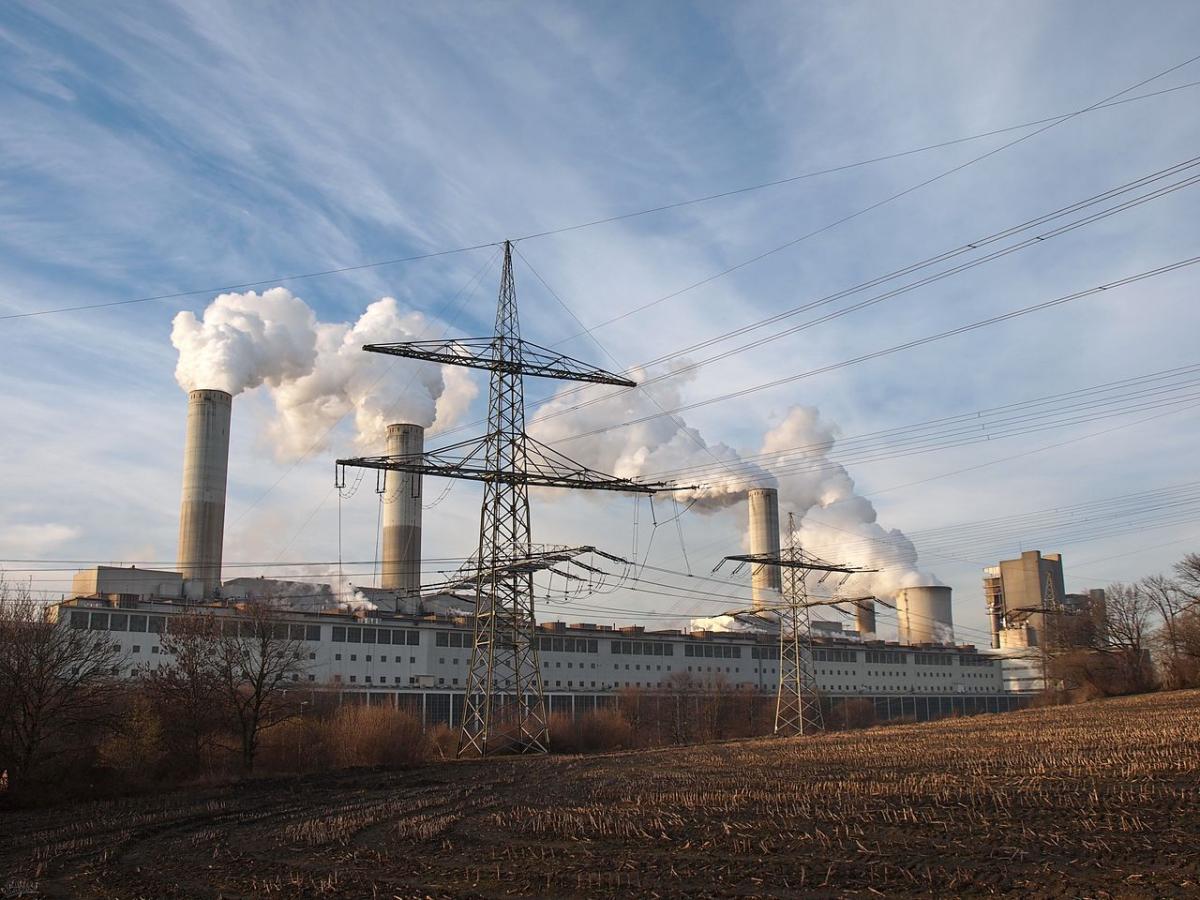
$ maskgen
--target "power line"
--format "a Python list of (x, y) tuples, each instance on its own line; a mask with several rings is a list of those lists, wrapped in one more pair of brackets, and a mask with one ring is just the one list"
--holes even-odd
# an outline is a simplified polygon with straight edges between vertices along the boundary
[[(608, 326), (740, 270), (913, 193), (1043, 133), (1048, 130), (1095, 109), (1155, 80), (1163, 77), (1200, 59), (1200, 55), (1196, 55), (1080, 110), (1052, 121), (1027, 134), (1012, 140), (930, 177), (791, 240), (717, 272), (675, 291), (591, 326), (592, 331)], [(581, 336), (582, 332), (569, 338)]]
[[(1022, 233), (1188, 171), (1200, 165), (1200, 157), (1194, 157), (985, 236), (972, 238), (950, 248), (896, 269), (764, 318), (707, 338), (625, 369), (623, 374), (632, 375), (633, 371), (661, 365), (723, 342), (779, 323), (800, 314), (886, 284), (895, 280), (975, 252)], [(929, 285), (1028, 248), (1195, 184), (1200, 175), (1190, 175), (1181, 180), (1085, 216), (1047, 231), (1027, 237), (1012, 244), (889, 289), (844, 308), (787, 328), (774, 330), (770, 334), (654, 377), (640, 381), (641, 388), (674, 378), (712, 363), (745, 352)], [(533, 423), (546, 421), (605, 401), (619, 395), (603, 393), (558, 410), (540, 413), (532, 418)], [(579, 386), (544, 397), (541, 402), (552, 399), (560, 403), (574, 396), (588, 393), (590, 388)], [(447, 434), (468, 429), (480, 424), (476, 422), (454, 427)], [(584, 332), (595, 341), (595, 335), (586, 328)], [(572, 312), (572, 316), (582, 328), (582, 323)]]
[(1200, 81), (1194, 81), (1170, 88), (1104, 103), (1075, 111), (996, 129), (852, 162), (734, 189), (639, 210), (528, 234), (515, 238), (514, 242), (561, 234), (596, 226), (630, 219), (660, 212), (669, 211), (742, 194), (785, 185), (820, 176), (837, 173), (885, 161), (889, 161), (925, 152), (1049, 123), (1057, 124), (1071, 117), (1166, 94), (1200, 85)]
[[(1200, 182), (1200, 175), (1193, 175), (1183, 180), (1041, 233), (1032, 235), (1011, 245), (930, 274), (809, 320), (771, 333), (640, 382), (642, 388), (673, 379), (744, 352), (758, 349), (801, 332), (887, 301), (1045, 242)], [(828, 296), (753, 324), (648, 362), (644, 366), (660, 364), (735, 336), (773, 324), (804, 311), (810, 310), (858, 292), (861, 286)], [(996, 235), (967, 243), (961, 247), (867, 283), (874, 285), (982, 247), (999, 239)], [(1095, 197), (1067, 209), (1074, 211), (1097, 202)], [(606, 395), (577, 405), (583, 407), (601, 402), (613, 395)], [(1061, 217), (1063, 211), (1057, 211), (1042, 218), (1039, 224)], [(1027, 223), (1002, 234), (1011, 235), (1030, 227)], [(1200, 165), (1200, 156), (1183, 164), (1189, 168)], [(1106, 192), (1105, 200), (1115, 192)]]
[(620, 423), (566, 436), (561, 440), (572, 441), (647, 422), (665, 415), (671, 415), (738, 398), (896, 353), (1065, 304), (1185, 268), (1200, 262), (1200, 256), (1194, 256), (1082, 290), (965, 325), (879, 350), (843, 361), (706, 399), (679, 406), (661, 413), (650, 414)]
[[(1143, 401), (1150, 406), (1196, 399), (1194, 394), (1179, 395), (1200, 385), (1200, 365), (1186, 366), (950, 416), (863, 433), (739, 457), (721, 469), (756, 475), (813, 470), (851, 464), (845, 460), (848, 453), (854, 463), (897, 458), (901, 453), (876, 454), (883, 449), (940, 449), (1037, 430), (1095, 420), (1094, 416), (1079, 417), (1082, 412), (1099, 410), (1114, 415), (1141, 410)], [(717, 468), (707, 462), (647, 473), (645, 477), (669, 478), (673, 480), (698, 479), (711, 476)], [(1032, 430), (1023, 425), (1068, 414), (1075, 418), (1056, 420)], [(837, 461), (825, 457), (835, 448), (839, 451)]]

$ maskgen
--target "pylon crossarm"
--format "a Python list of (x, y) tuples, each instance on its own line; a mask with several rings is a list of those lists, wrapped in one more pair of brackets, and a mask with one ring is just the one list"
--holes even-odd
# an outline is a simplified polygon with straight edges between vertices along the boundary
[(446, 582), (435, 587), (441, 590), (454, 590), (466, 587), (474, 587), (493, 578), (517, 575), (531, 575), (543, 571), (551, 571), (568, 578), (582, 580), (579, 576), (554, 568), (562, 564), (576, 565), (592, 573), (606, 574), (602, 571), (578, 562), (576, 557), (598, 552), (593, 546), (542, 546), (526, 553), (503, 559), (481, 567), (472, 559), (465, 564)]
[[(740, 554), (724, 556), (722, 562), (729, 561), (757, 566), (777, 566), (785, 568), (827, 572), (836, 572), (848, 574), (868, 573), (878, 571), (870, 568), (830, 563), (797, 549), (796, 552)], [(717, 570), (722, 566), (718, 563)]]
[(363, 345), (365, 351), (472, 368), (498, 371), (514, 375), (523, 375), (635, 388), (635, 382), (519, 338), (506, 338), (505, 346), (500, 346), (498, 337), (390, 343)]
[(526, 438), (526, 454), (524, 470), (489, 466), (487, 455), (488, 436), (484, 436), (417, 454), (339, 459), (336, 464), (339, 468), (350, 467), (431, 475), (484, 482), (650, 494), (663, 491), (684, 490), (689, 488), (665, 482), (644, 482), (610, 475), (588, 468), (530, 438)]

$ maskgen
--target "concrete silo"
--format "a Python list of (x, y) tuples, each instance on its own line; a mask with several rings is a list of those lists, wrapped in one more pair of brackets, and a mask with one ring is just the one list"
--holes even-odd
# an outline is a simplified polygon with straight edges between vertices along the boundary
[[(780, 525), (778, 495), (776, 488), (753, 488), (748, 491), (750, 554), (770, 554), (778, 558), (780, 551)], [(758, 609), (777, 605), (781, 598), (782, 586), (781, 571), (778, 566), (756, 565), (752, 569), (752, 592), (753, 606)]]
[(217, 390), (192, 390), (189, 394), (184, 456), (178, 549), (178, 568), (185, 581), (185, 594), (189, 599), (212, 598), (221, 582), (223, 539), (232, 397), (228, 392)]
[[(406, 597), (416, 597), (420, 595), (421, 574), (422, 476), (414, 473), (387, 471), (383, 499), (383, 523), (381, 573), (380, 587), (394, 590)], [(392, 424), (387, 427), (387, 456), (418, 458), (423, 454), (424, 430), (421, 426), (410, 424)]]
[(896, 608), (900, 644), (933, 643), (954, 643), (951, 595), (951, 588), (946, 586), (918, 586), (901, 589), (896, 595)]

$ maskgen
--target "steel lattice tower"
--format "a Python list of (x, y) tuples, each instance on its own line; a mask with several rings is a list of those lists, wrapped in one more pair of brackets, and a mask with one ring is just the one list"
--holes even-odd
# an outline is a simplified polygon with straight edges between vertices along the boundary
[(782, 568), (782, 604), (778, 607), (757, 608), (746, 612), (755, 615), (773, 609), (777, 610), (780, 639), (780, 661), (774, 734), (785, 736), (805, 735), (820, 732), (825, 728), (813, 668), (810, 608), (814, 606), (839, 606), (867, 599), (838, 597), (814, 599), (809, 598), (807, 580), (811, 573), (820, 572), (820, 582), (833, 573), (841, 573), (844, 581), (854, 574), (876, 571), (868, 568), (829, 563), (803, 551), (799, 545), (793, 513), (788, 515), (788, 545), (778, 553), (758, 553), (727, 556), (725, 560), (738, 562), (740, 568), (746, 565)]
[[(811, 621), (806, 581), (809, 570), (789, 565), (783, 567), (783, 604), (780, 613), (780, 676), (778, 686), (774, 734), (787, 736), (811, 734), (824, 730), (823, 718), (813, 670), (811, 638)], [(800, 561), (793, 514), (788, 513), (788, 544), (781, 555), (783, 562), (795, 563)]]
[(526, 434), (523, 383), (524, 375), (630, 387), (635, 383), (521, 339), (510, 243), (506, 242), (493, 337), (367, 345), (364, 350), (441, 363), (489, 370), (488, 428), (485, 436), (412, 456), (388, 456), (338, 460), (336, 465), (402, 471), (481, 481), (484, 485), (477, 554), (470, 567), (476, 590), (473, 648), (466, 688), (458, 755), (508, 750), (545, 753), (549, 743), (548, 720), (537, 645), (533, 575), (541, 554), (531, 541), (529, 485), (649, 493), (673, 487), (624, 479), (589, 470)]
[[(532, 572), (513, 572), (486, 577), (478, 584), (473, 649), (467, 680), (459, 754), (468, 748), (484, 754), (493, 722), (513, 728), (517, 748), (544, 752), (548, 746), (548, 721), (534, 629), (535, 621)], [(490, 371), (485, 465), (492, 471), (526, 472), (528, 465), (519, 325), (510, 247), (507, 242), (495, 323), (495, 356), (499, 365)], [(477, 557), (481, 565), (487, 559), (500, 570), (531, 551), (530, 513), (527, 482), (514, 479), (485, 481)], [(494, 709), (498, 690), (500, 698), (512, 698)]]

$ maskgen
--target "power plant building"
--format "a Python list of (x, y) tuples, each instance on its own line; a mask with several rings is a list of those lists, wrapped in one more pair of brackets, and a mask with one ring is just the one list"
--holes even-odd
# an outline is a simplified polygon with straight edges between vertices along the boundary
[(991, 630), (991, 646), (1004, 657), (1009, 673), (1008, 688), (1020, 691), (1035, 691), (1048, 688), (1046, 659), (1053, 652), (1077, 648), (1102, 646), (1106, 639), (1107, 624), (1104, 590), (1092, 590), (1084, 594), (1066, 594), (1062, 555), (1024, 551), (1018, 559), (1002, 561), (983, 570), (983, 589)]
[[(774, 695), (780, 668), (778, 636), (764, 633), (649, 630), (642, 627), (550, 622), (539, 625), (539, 652), (543, 678), (553, 712), (581, 714), (615, 701), (621, 691), (719, 690)], [(343, 702), (395, 705), (420, 713), (426, 723), (458, 724), (472, 644), (471, 617), (431, 613), (410, 616), (374, 611), (308, 611), (279, 609), (279, 624), (303, 644), (302, 673), (293, 676), (297, 688), (336, 692)], [(812, 640), (812, 665), (819, 690), (833, 706), (853, 700), (871, 701), (879, 719), (914, 717), (920, 720), (1016, 709), (1026, 700), (1004, 689), (1003, 661), (968, 646), (905, 646), (893, 642), (853, 640), (836, 635)], [(198, 605), (166, 600), (121, 600), (110, 597), (76, 597), (54, 607), (55, 616), (66, 626), (106, 631), (122, 652), (121, 675), (130, 676), (143, 667), (166, 664), (159, 641), (173, 619), (191, 612), (238, 618), (240, 605), (221, 601)]]
[[(344, 701), (392, 704), (419, 712), (425, 722), (459, 723), (473, 640), (473, 596), (421, 591), (421, 476), (389, 472), (384, 484), (381, 586), (354, 588), (356, 604), (338, 604), (330, 585), (255, 577), (220, 580), (232, 397), (223, 391), (198, 390), (189, 393), (177, 572), (102, 566), (75, 575), (73, 597), (51, 608), (52, 615), (64, 626), (106, 632), (123, 654), (119, 672), (126, 676), (166, 662), (160, 638), (179, 616), (199, 613), (237, 620), (252, 602), (271, 606), (278, 628), (303, 645), (296, 687), (335, 693)], [(736, 631), (647, 630), (643, 627), (549, 622), (538, 626), (538, 657), (552, 712), (583, 713), (615, 700), (620, 691), (742, 691), (749, 695), (774, 694), (780, 679), (780, 648), (777, 617), (782, 584), (778, 566), (758, 566), (754, 574), (752, 627)], [(949, 588), (931, 586), (907, 588), (898, 599), (901, 642), (873, 641), (874, 609), (859, 607), (857, 635), (834, 623), (816, 624), (809, 657), (819, 691), (833, 703), (870, 700), (879, 719), (1007, 711), (1025, 702), (1005, 687), (1004, 660), (954, 643)], [(750, 551), (778, 555), (780, 548), (778, 494), (773, 487), (748, 491)], [(412, 456), (423, 451), (423, 428), (397, 423), (388, 428), (388, 456)]]

